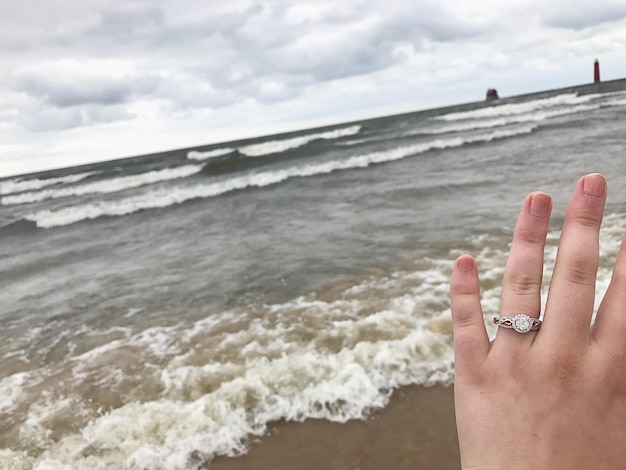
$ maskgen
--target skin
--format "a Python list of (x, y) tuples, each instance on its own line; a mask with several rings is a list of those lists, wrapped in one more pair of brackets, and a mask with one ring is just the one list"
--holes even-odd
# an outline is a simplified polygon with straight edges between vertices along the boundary
[[(463, 470), (568, 469), (626, 469), (626, 246), (624, 240), (615, 264), (611, 282), (591, 328), (597, 268), (599, 261), (599, 232), (606, 196), (606, 181), (600, 174), (589, 174), (579, 180), (568, 204), (541, 330), (520, 334), (511, 329), (500, 328), (494, 342), (489, 341), (480, 302), (479, 282), (476, 261), (469, 255), (462, 255), (455, 262), (451, 282), (451, 301), (456, 365), (455, 388), (455, 408)], [(503, 280), (500, 315), (523, 313), (538, 318), (541, 310), (540, 296), (545, 242), (552, 203), (547, 193), (534, 192), (525, 199), (516, 226)]]

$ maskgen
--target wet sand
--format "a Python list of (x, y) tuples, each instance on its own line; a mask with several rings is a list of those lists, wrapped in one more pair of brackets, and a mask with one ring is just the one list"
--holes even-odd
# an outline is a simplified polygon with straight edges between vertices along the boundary
[(251, 444), (249, 452), (243, 456), (234, 458), (218, 457), (210, 464), (210, 470), (319, 470), (379, 470), (383, 469), (406, 470), (451, 470), (460, 468), (460, 464), (453, 405), (453, 388), (440, 386), (427, 388), (412, 386), (402, 388), (395, 391), (389, 404), (384, 409), (373, 412), (368, 420), (341, 424), (320, 420), (308, 420), (302, 423), (281, 422), (270, 425), (268, 433)]

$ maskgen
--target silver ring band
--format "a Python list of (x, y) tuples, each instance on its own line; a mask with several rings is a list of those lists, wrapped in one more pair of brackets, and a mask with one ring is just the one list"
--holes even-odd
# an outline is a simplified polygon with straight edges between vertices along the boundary
[(500, 327), (513, 329), (518, 333), (527, 333), (531, 331), (536, 331), (540, 329), (542, 322), (541, 320), (531, 317), (525, 314), (519, 313), (513, 316), (506, 316), (494, 317), (493, 320), (496, 325)]

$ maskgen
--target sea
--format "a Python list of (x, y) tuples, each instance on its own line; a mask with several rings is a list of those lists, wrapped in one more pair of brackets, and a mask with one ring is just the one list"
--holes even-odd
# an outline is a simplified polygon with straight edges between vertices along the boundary
[[(333, 423), (338, 448), (319, 455), (339, 463), (342, 430), (354, 423), (376, 422), (402, 390), (432, 390), (443, 395), (455, 381), (449, 299), (449, 280), (454, 259), (466, 251), (476, 257), (480, 271), (484, 314), (490, 335), (495, 333), (489, 318), (498, 313), (501, 281), (517, 213), (526, 194), (540, 189), (554, 196), (554, 207), (546, 251), (544, 301), (566, 205), (577, 179), (588, 172), (601, 172), (608, 178), (608, 199), (602, 231), (597, 303), (606, 288), (626, 222), (626, 91), (560, 90), (484, 103), (468, 104), (1, 179), (0, 194), (0, 468), (21, 470), (118, 469), (189, 470), (236, 466), (274, 440), (275, 463), (287, 452), (289, 433), (272, 437), (274, 423), (294, 423), (292, 430)], [(365, 453), (357, 453), (334, 466), (302, 459), (298, 468), (373, 469)], [(416, 419), (411, 438), (417, 447), (431, 432)], [(415, 399), (410, 410), (428, 412), (431, 401)], [(248, 468), (297, 468), (253, 461)], [(389, 439), (400, 439), (390, 424)], [(316, 439), (313, 427), (307, 439)]]

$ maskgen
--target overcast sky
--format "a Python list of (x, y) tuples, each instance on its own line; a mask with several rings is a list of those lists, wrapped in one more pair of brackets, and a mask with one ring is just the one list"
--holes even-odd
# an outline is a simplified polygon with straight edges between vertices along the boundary
[(225, 0), (37, 0), (22, 2), (0, 1), (0, 176), (16, 174), (202, 144), (483, 99), (487, 87), (494, 87), (504, 96), (591, 82), (593, 59), (600, 58), (603, 80), (626, 77), (626, 0), (432, 0)]

